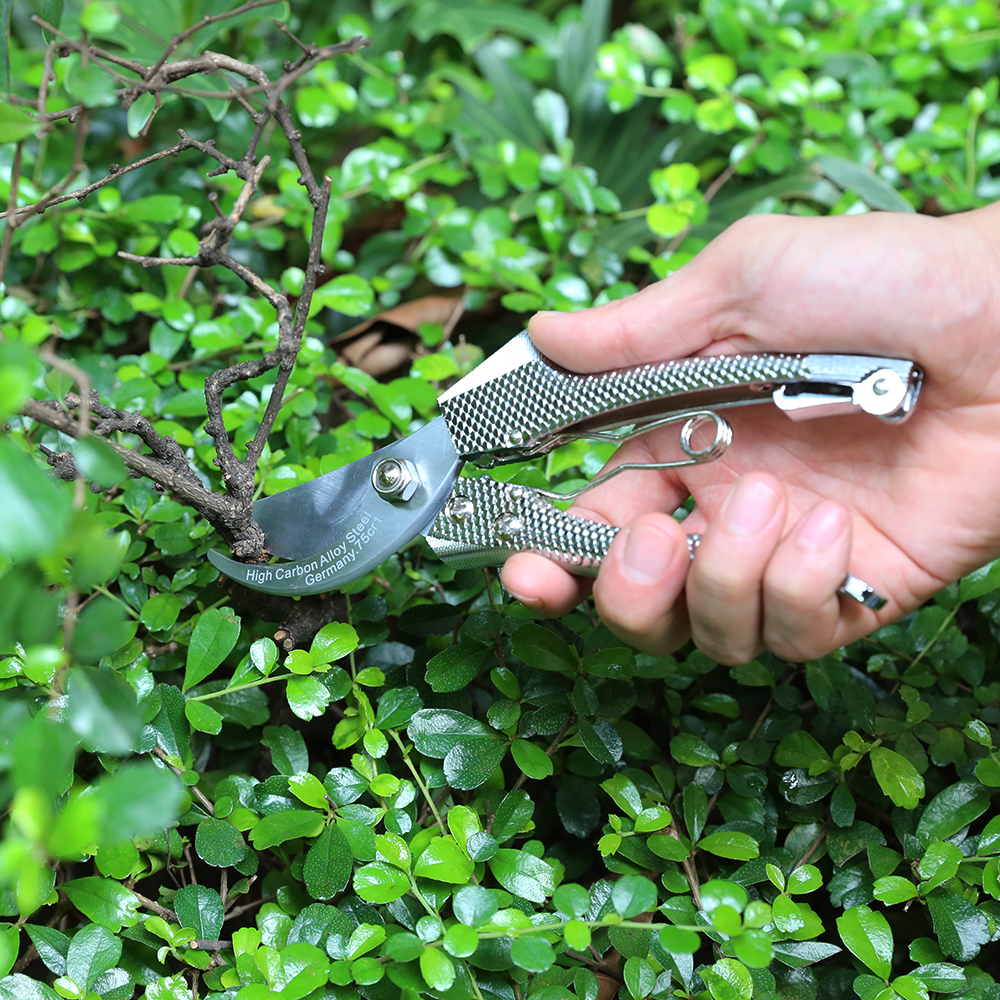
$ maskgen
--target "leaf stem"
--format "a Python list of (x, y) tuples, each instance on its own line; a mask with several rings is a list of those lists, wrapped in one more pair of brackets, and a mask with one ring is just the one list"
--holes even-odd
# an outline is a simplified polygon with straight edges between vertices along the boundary
[(195, 702), (206, 701), (220, 697), (241, 690), (259, 687), (272, 682), (291, 679), (298, 675), (292, 673), (271, 676), (255, 681), (248, 682), (230, 687), (214, 692), (187, 698), (186, 700)]
[(441, 831), (443, 836), (448, 836), (448, 831), (427, 786), (420, 775), (418, 770), (411, 760), (396, 729), (387, 730), (399, 748), (404, 762), (428, 805)]

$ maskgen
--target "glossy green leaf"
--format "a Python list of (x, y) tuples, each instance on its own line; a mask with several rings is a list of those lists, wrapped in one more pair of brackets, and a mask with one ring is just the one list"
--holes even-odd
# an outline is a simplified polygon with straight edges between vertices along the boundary
[(837, 920), (837, 927), (842, 941), (859, 960), (881, 979), (887, 980), (890, 974), (893, 944), (892, 932), (886, 919), (880, 912), (871, 910), (868, 906), (856, 906), (846, 910)]
[(209, 609), (200, 616), (193, 630), (187, 656), (183, 690), (189, 689), (209, 676), (222, 662), (235, 646), (240, 632), (240, 619), (229, 609)]

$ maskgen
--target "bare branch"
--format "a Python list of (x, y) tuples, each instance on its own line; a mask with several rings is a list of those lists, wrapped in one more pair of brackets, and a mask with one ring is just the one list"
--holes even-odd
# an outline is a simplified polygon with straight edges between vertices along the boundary
[(149, 72), (149, 78), (155, 75), (180, 45), (194, 34), (213, 23), (232, 18), (260, 7), (273, 5), (281, 0), (249, 0), (241, 6), (215, 16), (207, 15), (195, 25), (174, 36), (164, 53)]
[[(83, 188), (74, 191), (69, 194), (51, 198), (45, 205), (45, 209), (72, 200), (82, 201), (91, 194), (124, 175), (151, 163), (165, 158), (169, 156), (175, 156), (187, 149), (195, 147), (194, 141), (184, 138), (178, 145), (152, 154), (123, 167), (116, 164), (111, 164), (107, 176)], [(17, 209), (15, 214), (19, 216), (30, 216), (36, 214), (39, 210), (35, 204)]]

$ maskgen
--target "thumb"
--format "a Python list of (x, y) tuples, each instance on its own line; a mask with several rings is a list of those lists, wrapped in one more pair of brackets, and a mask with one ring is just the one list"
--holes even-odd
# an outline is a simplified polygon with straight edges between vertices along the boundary
[(740, 285), (740, 254), (736, 241), (720, 238), (680, 270), (630, 296), (600, 306), (571, 313), (541, 311), (529, 320), (528, 331), (534, 344), (547, 358), (572, 371), (591, 373), (687, 357), (704, 349), (713, 342), (739, 332), (733, 325)]

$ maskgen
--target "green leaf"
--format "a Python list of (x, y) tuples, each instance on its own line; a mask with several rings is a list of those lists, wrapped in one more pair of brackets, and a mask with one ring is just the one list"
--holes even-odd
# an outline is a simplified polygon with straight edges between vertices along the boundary
[(97, 924), (90, 924), (80, 929), (70, 941), (66, 957), (66, 974), (84, 989), (89, 989), (97, 978), (117, 964), (122, 954), (122, 940), (106, 928)]
[(516, 765), (530, 778), (540, 780), (550, 776), (554, 773), (552, 760), (545, 751), (536, 745), (525, 740), (515, 740), (511, 747), (512, 756)]
[(451, 955), (457, 958), (464, 958), (473, 954), (479, 946), (479, 935), (471, 928), (462, 923), (451, 926), (444, 936), (443, 943), (444, 949)]
[(945, 889), (937, 889), (926, 898), (932, 919), (934, 931), (943, 954), (962, 962), (970, 962), (977, 957), (982, 946), (990, 941), (991, 934), (989, 922), (985, 914), (972, 905), (961, 896)]
[(719, 760), (718, 754), (704, 741), (689, 733), (682, 733), (670, 740), (670, 754), (679, 763), (695, 767), (718, 764)]
[(471, 879), (473, 872), (473, 863), (452, 837), (440, 837), (432, 840), (428, 846), (419, 856), (414, 867), (414, 875), (454, 884), (464, 885)]
[(803, 865), (793, 870), (788, 877), (786, 892), (790, 895), (810, 893), (821, 887), (823, 883), (823, 878), (819, 869), (812, 865)]
[(381, 729), (398, 728), (407, 724), (415, 713), (424, 706), (415, 687), (402, 687), (387, 690), (379, 696), (378, 707), (375, 722), (376, 726)]
[(435, 655), (428, 661), (425, 678), (433, 690), (438, 693), (448, 693), (465, 689), (485, 667), (490, 651), (478, 645), (460, 644), (448, 647)]
[(250, 832), (250, 840), (258, 851), (279, 845), (293, 839), (317, 836), (323, 828), (324, 822), (323, 816), (315, 811), (294, 809), (286, 809), (263, 816)]
[(838, 946), (824, 942), (812, 941), (787, 941), (774, 943), (773, 948), (776, 959), (791, 968), (799, 968), (822, 961), (842, 951)]
[(0, 978), (0, 1000), (59, 1000), (59, 995), (49, 986), (44, 983), (19, 973)]
[(526, 935), (516, 939), (511, 946), (510, 953), (511, 959), (516, 966), (532, 973), (541, 973), (550, 968), (555, 962), (555, 953), (549, 942), (537, 935)]
[(770, 964), (774, 957), (774, 948), (769, 934), (759, 929), (748, 929), (732, 940), (732, 946), (737, 958), (750, 968), (767, 968)]
[(610, 722), (602, 718), (596, 718), (591, 722), (582, 718), (578, 722), (578, 732), (586, 750), (598, 762), (606, 764), (614, 764), (620, 759), (624, 751), (624, 746), (620, 735)]
[(452, 909), (456, 918), (464, 924), (473, 928), (479, 927), (487, 923), (497, 911), (498, 905), (495, 893), (482, 887), (473, 885), (461, 888), (455, 894), (452, 901)]
[(959, 602), (975, 599), (1000, 588), (1000, 559), (994, 561), (974, 571), (961, 579), (959, 587)]
[(895, 212), (915, 212), (913, 206), (894, 189), (889, 183), (860, 164), (842, 157), (831, 155), (820, 155), (814, 161), (828, 178), (844, 190), (854, 192), (872, 208)]
[[(0, 103), (0, 144), (19, 142), (32, 136), (36, 133), (39, 127), (39, 123), (11, 103), (4, 101)], [(10, 88), (7, 81), (6, 44), (5, 38), (2, 46), (4, 53), (3, 62), (1, 68), (4, 78), (2, 90), (6, 91)], [(9, 16), (7, 11), (0, 7), (0, 17)]]
[(450, 958), (441, 949), (433, 948), (425, 948), (419, 958), (419, 965), (421, 974), (427, 984), (432, 990), (443, 991), (450, 989), (455, 980), (455, 968)]
[(837, 926), (842, 940), (847, 947), (862, 963), (883, 980), (888, 980), (890, 975), (893, 945), (892, 932), (884, 916), (879, 912), (873, 911), (866, 906), (856, 906), (846, 910), (842, 916), (837, 919)]
[(701, 945), (701, 939), (698, 933), (685, 929), (673, 927), (663, 927), (659, 933), (659, 941), (666, 950), (674, 955), (693, 954)]
[(964, 988), (966, 981), (965, 973), (960, 967), (947, 963), (932, 963), (922, 965), (911, 972), (910, 976), (921, 981), (928, 990), (939, 992), (956, 992)]
[(218, 892), (208, 886), (193, 884), (178, 889), (174, 898), (173, 907), (181, 926), (193, 929), (198, 938), (216, 940), (221, 932), (224, 916), (223, 904)]
[(912, 763), (900, 754), (888, 749), (883, 746), (877, 746), (870, 753), (874, 774), (883, 791), (895, 805), (905, 809), (914, 809), (924, 794), (924, 784), (923, 779)]
[(320, 680), (312, 676), (298, 676), (290, 679), (286, 686), (286, 698), (290, 709), (297, 717), (306, 721), (321, 716), (324, 712), (331, 699), (329, 690)]
[(701, 971), (701, 975), (708, 988), (713, 1000), (750, 1000), (753, 994), (753, 980), (748, 970), (737, 960), (722, 957), (711, 968)]
[(303, 878), (308, 892), (315, 900), (327, 900), (344, 890), (349, 882), (353, 865), (353, 857), (346, 837), (336, 824), (329, 824), (323, 830), (318, 838), (306, 853), (303, 868)]
[(980, 816), (990, 806), (990, 793), (977, 782), (959, 782), (946, 788), (931, 800), (924, 809), (917, 827), (917, 835), (926, 842), (937, 840), (946, 840)]
[(189, 701), (185, 703), (184, 713), (192, 728), (200, 732), (216, 735), (220, 733), (223, 725), (223, 716), (208, 704), (201, 702)]
[(123, 927), (133, 927), (138, 921), (137, 911), (140, 902), (136, 895), (116, 881), (95, 876), (90, 876), (66, 882), (59, 887), (78, 910), (91, 920), (116, 933)]
[(240, 633), (240, 618), (227, 608), (217, 609), (212, 608), (205, 611), (199, 618), (193, 629), (187, 656), (183, 690), (187, 690), (209, 676), (222, 662), (235, 646)]
[(918, 893), (918, 888), (913, 882), (906, 878), (899, 876), (886, 876), (875, 880), (873, 891), (875, 898), (888, 905), (904, 902), (916, 897)]
[(701, 839), (697, 845), (699, 849), (703, 849), (717, 856), (737, 860), (748, 860), (758, 857), (760, 852), (758, 843), (747, 833), (729, 830), (716, 832)]
[(536, 903), (544, 903), (547, 897), (551, 895), (555, 888), (555, 874), (551, 866), (541, 859), (522, 851), (501, 848), (487, 864), (497, 881), (510, 892)]
[(304, 739), (300, 732), (286, 725), (264, 727), (261, 741), (262, 745), (268, 747), (271, 752), (271, 763), (281, 774), (290, 775), (306, 771), (309, 765), (309, 758)]
[(210, 817), (199, 822), (195, 837), (195, 852), (209, 865), (222, 868), (234, 866), (244, 858), (247, 849), (242, 834), (228, 822)]
[(655, 908), (657, 901), (657, 895), (654, 883), (642, 876), (626, 875), (614, 883), (611, 895), (611, 902), (616, 912), (624, 919), (630, 919)]
[(918, 867), (919, 874), (922, 880), (920, 888), (921, 893), (925, 895), (933, 889), (954, 876), (958, 871), (959, 865), (964, 856), (960, 848), (954, 844), (942, 841), (936, 841), (929, 846), (920, 861)]
[(579, 668), (580, 662), (574, 649), (550, 630), (534, 623), (525, 623), (512, 635), (511, 644), (515, 655), (525, 663), (537, 669), (571, 674), (575, 674)]
[(331, 663), (344, 657), (358, 648), (359, 642), (357, 633), (353, 627), (347, 624), (338, 622), (333, 622), (324, 626), (315, 636), (310, 647), (310, 654), (314, 666)]
[(338, 276), (318, 289), (313, 297), (309, 312), (310, 318), (326, 307), (349, 316), (361, 316), (371, 311), (374, 305), (374, 292), (369, 282), (359, 275), (347, 274)]
[(120, 674), (80, 666), (71, 673), (68, 686), (70, 724), (74, 732), (81, 736), (88, 748), (108, 753), (125, 754), (133, 750), (139, 737), (142, 723), (133, 691)]
[(326, 809), (328, 805), (325, 790), (322, 783), (311, 773), (303, 770), (289, 777), (289, 789), (295, 797), (305, 804), (317, 809)]
[(390, 902), (401, 897), (410, 889), (410, 881), (407, 875), (394, 866), (380, 861), (376, 861), (359, 868), (354, 875), (354, 887), (356, 894), (367, 902), (377, 904)]

